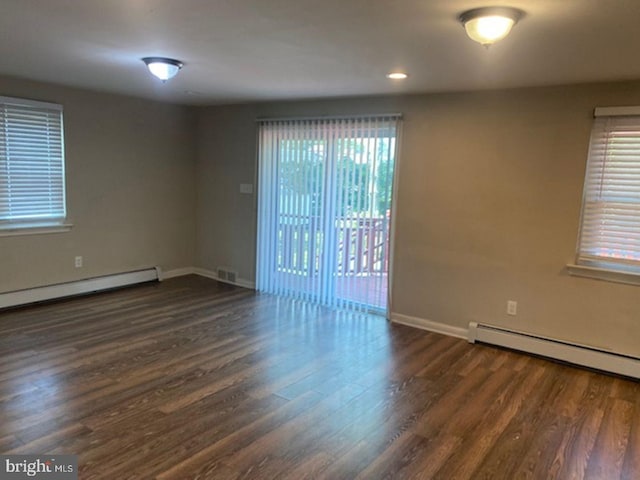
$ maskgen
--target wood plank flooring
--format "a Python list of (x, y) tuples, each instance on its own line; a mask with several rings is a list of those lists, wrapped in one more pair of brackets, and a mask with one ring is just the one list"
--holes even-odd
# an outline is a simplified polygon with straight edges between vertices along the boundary
[(0, 313), (0, 453), (32, 454), (79, 454), (80, 479), (415, 479), (640, 479), (640, 383), (555, 363), (546, 360), (395, 325), (375, 316), (347, 314), (229, 286), (193, 275), (163, 282)]

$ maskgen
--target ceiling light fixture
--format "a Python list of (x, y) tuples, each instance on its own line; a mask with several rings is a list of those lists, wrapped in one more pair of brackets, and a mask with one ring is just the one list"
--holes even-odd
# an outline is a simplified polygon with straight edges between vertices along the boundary
[(500, 40), (506, 37), (514, 26), (522, 16), (523, 12), (517, 9), (509, 7), (485, 7), (469, 10), (464, 12), (459, 16), (459, 20), (463, 25), (468, 36), (473, 40), (487, 47)]
[(407, 78), (409, 76), (405, 73), (399, 72), (392, 72), (386, 75), (386, 77), (390, 79), (397, 80), (402, 80)]
[(147, 57), (141, 59), (146, 65), (150, 72), (152, 74), (159, 79), (164, 82), (174, 77), (183, 66), (183, 63), (177, 60), (168, 58), (158, 57)]

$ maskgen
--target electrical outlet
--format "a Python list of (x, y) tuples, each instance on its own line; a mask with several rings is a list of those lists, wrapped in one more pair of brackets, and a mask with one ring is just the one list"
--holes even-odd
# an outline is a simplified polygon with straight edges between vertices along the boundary
[(75, 259), (75, 268), (82, 268), (83, 266), (83, 257), (81, 256), (76, 256)]
[(512, 300), (508, 300), (507, 303), (507, 314), (513, 316), (517, 315), (517, 301)]

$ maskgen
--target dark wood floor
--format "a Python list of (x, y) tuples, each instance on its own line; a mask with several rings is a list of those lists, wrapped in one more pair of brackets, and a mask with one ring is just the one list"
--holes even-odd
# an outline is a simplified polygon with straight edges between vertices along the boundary
[(0, 453), (78, 453), (82, 479), (193, 479), (280, 478), (375, 479), (380, 478), (503, 479), (640, 479), (640, 383), (554, 363), (549, 361), (387, 323), (379, 317), (344, 314), (223, 285), (197, 277), (186, 277), (124, 290), (0, 313)]

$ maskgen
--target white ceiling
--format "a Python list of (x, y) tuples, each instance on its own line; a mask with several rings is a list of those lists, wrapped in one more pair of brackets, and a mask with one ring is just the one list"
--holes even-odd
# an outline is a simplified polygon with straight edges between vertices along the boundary
[[(273, 99), (309, 98), (353, 95), (466, 90), (610, 80), (640, 79), (638, 52), (640, 45), (640, 0), (506, 0), (501, 2), (469, 0), (0, 0), (0, 74), (190, 104), (210, 104)], [(507, 38), (487, 50), (467, 38), (456, 17), (465, 9), (496, 5), (519, 7), (526, 15)], [(164, 85), (149, 75), (140, 59), (146, 56), (169, 56), (183, 61), (185, 66), (178, 76)], [(387, 80), (386, 72), (405, 69), (411, 77), (403, 82)]]

